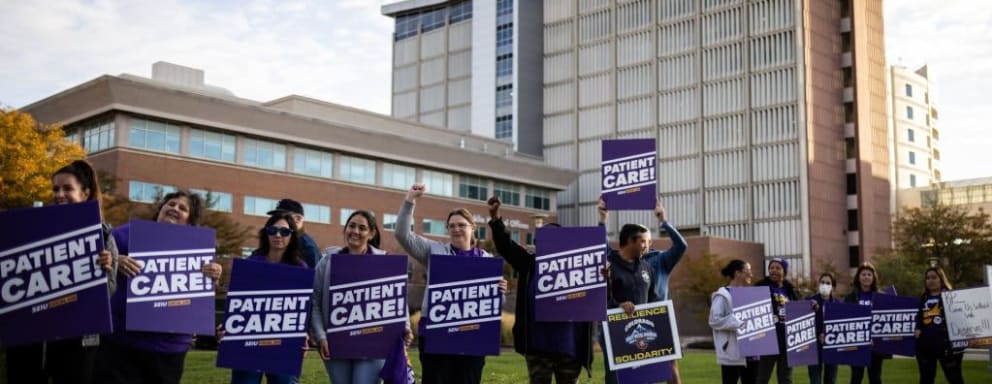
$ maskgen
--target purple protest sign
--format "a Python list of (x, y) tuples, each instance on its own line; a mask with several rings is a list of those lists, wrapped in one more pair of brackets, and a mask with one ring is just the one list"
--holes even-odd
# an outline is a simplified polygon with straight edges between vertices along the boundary
[(425, 323), (423, 334), (426, 352), (438, 354), (483, 355), (499, 355), (499, 348), (502, 296), (497, 286), (502, 277), (503, 260), (495, 258), (470, 257), (439, 255), (431, 255), (429, 265), (429, 279), (425, 294), (427, 298), (427, 307), (420, 321)]
[(331, 357), (337, 359), (387, 358), (395, 341), (402, 338), (408, 317), (407, 302), (407, 257), (392, 255), (365, 255), (337, 254), (331, 256), (329, 265), (330, 271), (328, 302), (329, 313), (325, 313), (328, 345), (337, 346), (331, 349)]
[(137, 260), (142, 267), (139, 274), (126, 280), (126, 324), (126, 330), (187, 334), (200, 334), (209, 335), (214, 333), (215, 294), (212, 281), (201, 272), (202, 265), (212, 262), (215, 252), (215, 231), (211, 228), (180, 225), (139, 220), (134, 220), (130, 222), (129, 247), (129, 256)]
[(602, 140), (601, 193), (609, 210), (634, 210), (645, 209), (650, 210), (655, 208), (657, 195), (657, 177), (656, 164), (657, 152), (655, 139), (626, 139), (622, 140)]
[(872, 350), (881, 353), (908, 356), (915, 356), (915, 337), (914, 333), (920, 302), (920, 298), (894, 296), (885, 294), (875, 294), (872, 300), (871, 319), (870, 331), (872, 340)]
[(779, 354), (779, 346), (775, 326), (775, 318), (772, 311), (771, 296), (769, 287), (729, 287), (733, 308), (733, 315), (744, 324), (737, 331), (739, 348), (742, 355), (748, 357), (752, 356), (775, 355)]
[(4, 229), (0, 241), (0, 340), (6, 347), (111, 332), (110, 308), (106, 273), (95, 262), (104, 247), (103, 233), (98, 202), (86, 202), (48, 207), (12, 210), (0, 213), (0, 228)]
[(281, 264), (235, 259), (233, 262), (224, 324), (225, 336), (220, 340), (217, 357), (217, 366), (235, 369), (278, 373), (290, 375), (299, 375), (301, 371), (313, 288), (314, 271), (305, 268)]
[(870, 364), (871, 354), (871, 336), (870, 332), (871, 316), (871, 307), (858, 304), (828, 302), (824, 304), (824, 328), (823, 363), (865, 367)]
[(607, 320), (602, 322), (603, 336), (606, 346), (609, 369), (614, 371), (681, 359), (682, 353), (672, 300), (636, 305), (633, 314), (629, 315), (620, 308), (610, 309), (607, 314)]
[(785, 329), (787, 360), (789, 367), (809, 365), (815, 365), (819, 363), (818, 348), (816, 329), (816, 320), (811, 301), (793, 301), (785, 304), (785, 312), (786, 316)]
[(537, 230), (537, 239), (536, 278), (532, 280), (532, 290), (535, 294), (535, 320), (540, 321), (602, 321), (606, 319), (606, 283), (601, 272), (605, 266), (606, 254), (605, 241), (606, 237), (605, 226), (567, 228), (543, 227)]

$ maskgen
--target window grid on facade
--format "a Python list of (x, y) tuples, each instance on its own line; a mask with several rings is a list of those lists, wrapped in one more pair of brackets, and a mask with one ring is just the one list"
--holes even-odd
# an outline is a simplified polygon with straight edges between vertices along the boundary
[(382, 185), (386, 187), (404, 190), (409, 189), (416, 181), (416, 168), (390, 163), (382, 163)]
[(916, 163), (916, 157), (915, 152), (911, 151), (909, 151), (908, 154), (908, 160), (909, 164), (911, 164), (915, 165)]
[(85, 127), (82, 132), (83, 138), (83, 146), (87, 153), (92, 153), (112, 147), (115, 143), (115, 125), (112, 119), (99, 121)]
[(339, 158), (339, 176), (342, 180), (359, 183), (368, 184), (374, 184), (376, 177), (375, 161), (373, 160), (341, 155)]
[(520, 189), (518, 185), (504, 182), (494, 181), (494, 195), (498, 197), (503, 204), (518, 206), (520, 205)]
[(396, 224), (398, 216), (394, 214), (385, 214), (382, 219), (382, 228), (388, 230), (396, 230)]
[(129, 134), (129, 145), (133, 147), (178, 154), (180, 151), (180, 127), (171, 124), (137, 118), (131, 118), (129, 123), (130, 127)]
[(549, 194), (546, 190), (542, 190), (533, 188), (528, 188), (526, 194), (526, 207), (528, 208), (544, 210), (550, 210), (550, 201)]
[(905, 93), (906, 97), (912, 97), (913, 95), (913, 90), (912, 85), (907, 83), (906, 85), (905, 83)]
[(511, 52), (507, 54), (499, 55), (496, 60), (496, 77), (499, 78), (512, 75), (513, 71), (513, 57)]
[(243, 213), (247, 215), (269, 217), (268, 212), (274, 210), (278, 203), (278, 200), (259, 197), (249, 196), (245, 196), (244, 201)]
[(445, 221), (441, 220), (431, 219), (422, 219), (422, 232), (425, 234), (442, 235), (446, 235), (446, 225)]
[(252, 139), (244, 139), (244, 164), (269, 169), (282, 170), (286, 170), (286, 145)]
[(304, 213), (305, 221), (310, 221), (319, 223), (330, 224), (331, 222), (331, 207), (325, 205), (302, 203)]
[(136, 202), (151, 203), (155, 202), (164, 195), (176, 191), (175, 187), (171, 186), (131, 180), (129, 183), (129, 199)]
[(339, 223), (342, 227), (343, 226), (347, 225), (347, 221), (352, 214), (356, 211), (355, 209), (345, 208), (341, 208), (340, 211), (339, 219)]
[(190, 156), (229, 162), (235, 162), (236, 158), (236, 140), (235, 136), (231, 135), (197, 129), (190, 129), (190, 135), (189, 152)]
[(446, 21), (447, 11), (446, 7), (439, 9), (425, 12), (421, 17), (422, 26), (421, 27), (422, 32), (426, 32), (444, 27)]
[(330, 153), (302, 148), (296, 148), (294, 151), (294, 157), (293, 172), (308, 175), (327, 178), (333, 177), (333, 155)]
[(510, 24), (498, 25), (496, 32), (496, 54), (499, 55), (511, 54), (513, 51), (513, 23), (508, 23)]
[(431, 194), (445, 196), (453, 196), (453, 175), (443, 172), (424, 170), (422, 173), (422, 181), (426, 187), (426, 193)]
[(448, 16), (449, 14), (449, 23), (453, 24), (457, 22), (470, 19), (472, 16), (472, 1), (470, 0), (468, 1), (464, 1), (450, 6)]
[(511, 107), (512, 105), (512, 98), (513, 88), (512, 84), (506, 84), (508, 85), (503, 85), (496, 88), (496, 108)]
[(495, 131), (495, 139), (507, 140), (512, 139), (513, 135), (512, 115), (507, 116), (500, 116), (496, 118)]
[(482, 241), (487, 239), (487, 227), (483, 226), (477, 226), (474, 233), (476, 239)]
[(914, 111), (912, 107), (911, 106), (907, 106), (906, 109), (906, 118), (912, 120), (914, 117)]
[(485, 201), (489, 198), (488, 193), (488, 184), (486, 180), (482, 178), (472, 176), (462, 175), (459, 179), (459, 197), (477, 200)]
[(233, 195), (229, 193), (199, 189), (191, 189), (190, 191), (201, 196), (206, 204), (206, 208), (212, 210), (222, 212), (227, 212), (229, 213), (233, 211)]
[(915, 134), (913, 129), (908, 129), (907, 132), (907, 138), (909, 142), (915, 142)]
[(917, 179), (915, 174), (911, 174), (910, 173), (909, 178), (910, 187), (916, 187), (917, 185)]

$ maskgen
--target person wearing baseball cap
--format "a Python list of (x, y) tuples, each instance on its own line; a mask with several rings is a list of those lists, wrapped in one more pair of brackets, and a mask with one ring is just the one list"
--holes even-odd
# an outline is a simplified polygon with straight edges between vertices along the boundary
[(270, 216), (277, 213), (289, 213), (294, 218), (296, 230), (300, 238), (303, 251), (303, 259), (309, 268), (313, 269), (320, 258), (320, 249), (314, 239), (307, 234), (304, 229), (304, 208), (300, 202), (287, 198), (280, 200), (274, 210), (267, 212)]

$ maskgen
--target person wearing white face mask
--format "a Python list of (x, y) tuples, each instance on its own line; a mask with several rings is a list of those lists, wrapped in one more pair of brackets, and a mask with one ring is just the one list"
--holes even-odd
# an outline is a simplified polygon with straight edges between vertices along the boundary
[[(814, 308), (815, 313), (817, 334), (821, 343), (820, 348), (821, 360), (822, 362), (822, 344), (824, 329), (823, 308), (825, 303), (830, 302), (840, 302), (834, 295), (834, 289), (836, 285), (836, 281), (834, 277), (831, 273), (823, 273), (819, 278), (819, 284), (818, 293), (811, 295), (805, 299), (814, 301)], [(820, 364), (808, 366), (809, 379), (811, 384), (835, 384), (836, 380), (837, 366), (833, 364)]]

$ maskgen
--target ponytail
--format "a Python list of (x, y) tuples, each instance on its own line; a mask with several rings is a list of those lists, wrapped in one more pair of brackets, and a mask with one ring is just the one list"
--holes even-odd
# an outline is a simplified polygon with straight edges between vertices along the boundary
[(727, 278), (733, 278), (736, 272), (744, 269), (747, 263), (745, 261), (738, 259), (734, 259), (728, 263), (725, 267), (721, 269), (721, 275)]
[(84, 160), (76, 160), (71, 163), (61, 168), (52, 175), (52, 177), (59, 174), (69, 174), (76, 178), (82, 188), (90, 190), (88, 200), (100, 202), (101, 198), (101, 194), (96, 173), (91, 164)]

